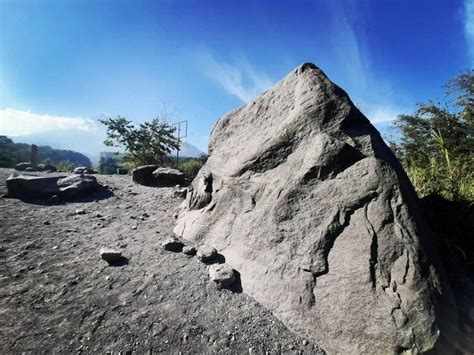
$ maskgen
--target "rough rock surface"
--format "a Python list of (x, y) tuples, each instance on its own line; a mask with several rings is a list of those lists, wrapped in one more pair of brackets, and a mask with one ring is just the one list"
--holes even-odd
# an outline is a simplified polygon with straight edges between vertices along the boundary
[(167, 167), (160, 167), (153, 171), (153, 175), (155, 178), (158, 185), (168, 186), (172, 186), (177, 184), (181, 184), (185, 182), (185, 177), (183, 173), (179, 170)]
[[(401, 166), (373, 126), (353, 104), (345, 92), (334, 84), (314, 64), (304, 64), (255, 100), (221, 118), (212, 131), (209, 147), (210, 157), (190, 187), (174, 233), (194, 243), (204, 243), (216, 247), (228, 263), (240, 272), (243, 290), (269, 309), (293, 330), (317, 342), (330, 353), (386, 353), (429, 350), (444, 334), (441, 309), (451, 312), (451, 290), (440, 280), (436, 254), (429, 235), (417, 209), (416, 196)], [(452, 311), (451, 324), (456, 325), (456, 312)]]
[(153, 185), (155, 180), (153, 173), (158, 167), (158, 165), (145, 165), (147, 166), (142, 166), (132, 170), (132, 181), (139, 184), (144, 185)]

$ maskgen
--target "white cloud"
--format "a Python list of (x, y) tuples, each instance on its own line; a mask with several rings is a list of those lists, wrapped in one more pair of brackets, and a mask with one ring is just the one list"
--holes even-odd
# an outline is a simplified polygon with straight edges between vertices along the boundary
[(465, 0), (464, 5), (464, 12), (465, 10), (464, 19), (464, 27), (467, 44), (471, 63), (471, 65), (474, 65), (474, 0)]
[(364, 113), (367, 117), (372, 123), (376, 123), (387, 122), (395, 120), (400, 114), (407, 114), (410, 110), (395, 107), (391, 106), (376, 106), (367, 109)]
[(34, 113), (27, 111), (21, 111), (9, 108), (0, 110), (0, 135), (17, 136), (56, 130), (70, 130), (93, 131), (97, 129), (96, 123), (92, 120), (86, 118), (78, 117), (50, 116), (52, 115)]
[(201, 62), (205, 69), (205, 73), (210, 77), (217, 81), (228, 93), (237, 97), (243, 102), (246, 102), (254, 98), (259, 94), (272, 86), (274, 82), (264, 73), (257, 70), (247, 62), (243, 62), (236, 64), (232, 64), (218, 61), (209, 53), (204, 53), (200, 55)]

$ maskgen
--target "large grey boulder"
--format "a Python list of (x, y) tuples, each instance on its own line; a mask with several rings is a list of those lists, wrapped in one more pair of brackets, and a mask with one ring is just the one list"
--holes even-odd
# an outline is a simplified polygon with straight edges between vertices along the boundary
[(456, 311), (452, 309), (451, 289), (444, 283), (430, 236), (418, 211), (415, 193), (399, 163), (373, 126), (353, 104), (345, 92), (334, 84), (314, 64), (304, 64), (255, 100), (221, 118), (213, 129), (209, 146), (210, 156), (189, 189), (175, 228), (175, 233), (196, 244), (206, 244), (214, 247), (224, 256), (227, 263), (239, 271), (243, 290), (269, 309), (294, 331), (318, 343), (330, 353), (353, 354), (375, 354), (427, 351), (442, 337), (447, 337), (442, 311), (452, 314), (451, 325), (456, 328)]
[(157, 165), (145, 165), (132, 170), (132, 181), (139, 184), (144, 185), (154, 185), (155, 181), (155, 176), (154, 178), (153, 173), (159, 166)]
[(48, 197), (56, 195), (67, 197), (80, 197), (89, 194), (98, 188), (99, 186), (95, 177), (88, 175), (72, 175), (68, 177), (62, 176), (43, 176), (21, 175), (17, 176), (11, 175), (6, 181), (7, 188), (9, 197), (26, 198)]
[(177, 184), (181, 184), (185, 182), (185, 175), (179, 170), (167, 167), (160, 167), (153, 171), (153, 175), (155, 179), (157, 185), (169, 186), (173, 186)]

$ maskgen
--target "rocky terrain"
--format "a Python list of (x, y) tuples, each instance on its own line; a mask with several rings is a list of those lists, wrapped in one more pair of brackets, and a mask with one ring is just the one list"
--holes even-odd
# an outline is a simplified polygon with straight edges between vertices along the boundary
[[(195, 257), (163, 250), (161, 242), (171, 235), (175, 222), (176, 210), (183, 199), (175, 195), (175, 188), (156, 188), (132, 184), (127, 176), (98, 176), (99, 183), (108, 186), (89, 197), (73, 201), (0, 199), (0, 353), (107, 352), (140, 353), (217, 352), (262, 353), (267, 351), (324, 353), (318, 346), (291, 332), (274, 316), (246, 294), (219, 288), (209, 279), (208, 266)], [(103, 246), (119, 249), (127, 260), (119, 265), (109, 266), (100, 256), (99, 251)], [(0, 195), (6, 194), (5, 181), (13, 170), (0, 169)]]

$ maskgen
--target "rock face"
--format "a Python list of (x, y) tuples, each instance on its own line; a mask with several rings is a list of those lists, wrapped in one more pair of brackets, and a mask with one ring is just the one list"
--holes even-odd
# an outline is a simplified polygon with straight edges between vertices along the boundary
[(318, 343), (330, 353), (389, 353), (425, 351), (432, 348), (444, 330), (439, 308), (450, 306), (450, 289), (440, 281), (436, 253), (417, 207), (416, 196), (401, 166), (373, 126), (353, 104), (345, 92), (334, 84), (314, 64), (304, 64), (255, 100), (221, 118), (212, 131), (209, 147), (210, 157), (190, 187), (174, 232), (194, 243), (212, 245), (225, 257), (226, 262), (239, 271), (243, 290), (269, 309), (291, 329)]

